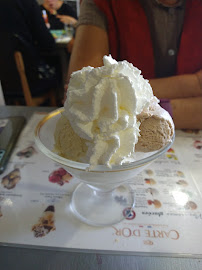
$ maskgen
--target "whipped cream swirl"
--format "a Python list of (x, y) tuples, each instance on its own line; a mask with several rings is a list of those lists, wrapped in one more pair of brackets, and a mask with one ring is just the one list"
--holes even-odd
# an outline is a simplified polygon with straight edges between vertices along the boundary
[(103, 60), (104, 66), (96, 68), (90, 67), (85, 67), (79, 71), (72, 73), (67, 93), (67, 98), (64, 106), (65, 108), (64, 115), (68, 118), (72, 128), (77, 135), (86, 140), (86, 144), (88, 149), (83, 162), (89, 163), (92, 167), (98, 164), (104, 164), (108, 166), (115, 164), (122, 164), (125, 158), (129, 158), (135, 150), (135, 145), (138, 140), (140, 123), (137, 120), (137, 115), (141, 113), (149, 104), (153, 97), (153, 91), (148, 81), (144, 79), (139, 69), (126, 61), (117, 62), (110, 56), (104, 56)]

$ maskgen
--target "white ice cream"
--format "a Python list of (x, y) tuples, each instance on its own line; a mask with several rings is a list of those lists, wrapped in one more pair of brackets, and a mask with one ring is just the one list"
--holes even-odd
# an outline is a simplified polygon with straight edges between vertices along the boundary
[(72, 73), (67, 94), (67, 98), (64, 106), (65, 110), (63, 116), (69, 120), (71, 127), (80, 139), (79, 143), (85, 144), (82, 149), (87, 152), (77, 154), (77, 161), (89, 163), (92, 167), (98, 164), (104, 164), (108, 166), (115, 164), (121, 164), (134, 153), (136, 144), (138, 141), (140, 123), (137, 119), (137, 115), (150, 105), (149, 104), (154, 97), (152, 89), (148, 81), (143, 78), (141, 71), (126, 61), (118, 62), (114, 60), (111, 56), (104, 56), (103, 60), (104, 66), (96, 68), (90, 67), (86, 67), (79, 71)]

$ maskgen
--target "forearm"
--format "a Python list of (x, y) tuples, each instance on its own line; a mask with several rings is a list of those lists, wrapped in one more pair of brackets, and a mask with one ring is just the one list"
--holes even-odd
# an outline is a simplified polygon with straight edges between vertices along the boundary
[(59, 20), (60, 19), (61, 22), (65, 24), (69, 24), (73, 26), (77, 23), (77, 20), (73, 17), (65, 15), (58, 15), (56, 16)]
[(103, 56), (109, 54), (109, 49), (107, 33), (102, 29), (95, 26), (87, 25), (82, 25), (78, 27), (72, 52), (69, 66), (68, 70), (67, 81), (69, 81), (70, 76), (72, 72), (80, 69), (86, 66), (91, 66), (95, 67), (102, 66), (103, 64)]
[(175, 99), (182, 98), (197, 97), (202, 96), (202, 78), (201, 71), (197, 72), (199, 73), (181, 75), (164, 78), (154, 79), (152, 79), (149, 81), (152, 87), (154, 94), (160, 99)]
[(170, 101), (172, 109), (173, 117), (174, 122), (177, 129), (202, 129), (202, 97), (192, 97), (194, 98), (175, 99), (171, 99)]

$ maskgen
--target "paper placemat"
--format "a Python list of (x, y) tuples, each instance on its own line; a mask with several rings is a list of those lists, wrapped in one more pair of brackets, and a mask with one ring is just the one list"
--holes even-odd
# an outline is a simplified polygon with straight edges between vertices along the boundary
[(70, 175), (65, 168), (54, 162), (45, 156), (39, 151), (34, 143), (34, 129), (38, 122), (44, 115), (36, 112), (32, 117), (21, 134), (6, 170), (0, 177), (0, 243), (5, 244), (33, 246), (42, 248), (81, 249), (86, 251), (124, 253), (144, 253), (202, 255), (202, 236), (201, 232), (202, 216), (202, 198), (201, 194), (202, 188), (201, 179), (202, 165), (202, 131), (196, 133), (189, 131), (177, 131), (175, 142), (169, 151), (136, 177), (130, 183), (135, 192), (136, 198), (136, 204), (133, 214), (122, 222), (113, 226), (103, 228), (91, 227), (80, 222), (71, 212), (69, 207), (72, 193), (79, 181)]

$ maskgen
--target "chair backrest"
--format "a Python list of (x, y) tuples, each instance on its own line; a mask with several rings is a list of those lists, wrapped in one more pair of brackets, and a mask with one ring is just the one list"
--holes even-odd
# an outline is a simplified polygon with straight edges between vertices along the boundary
[(35, 55), (33, 48), (28, 45), (22, 38), (17, 35), (12, 35), (9, 33), (1, 33), (0, 52), (0, 80), (2, 81), (2, 85), (5, 96), (11, 96), (14, 94), (19, 96), (23, 95), (21, 88), (21, 83), (19, 75), (17, 70), (15, 61), (14, 57), (14, 53), (16, 50), (22, 52), (23, 56), (25, 68), (27, 72), (28, 81), (31, 82), (36, 80), (37, 72), (37, 63)]
[(56, 106), (56, 94), (53, 90), (54, 86), (53, 80), (49, 81), (45, 80), (39, 80), (38, 73), (38, 66), (39, 58), (35, 57), (36, 53), (32, 50), (32, 46), (29, 46), (20, 36), (16, 35), (4, 34), (6, 35), (1, 36), (0, 49), (0, 79), (6, 103), (9, 104), (21, 104), (25, 100), (26, 105), (31, 106), (37, 106), (43, 104), (46, 100), (50, 100), (50, 106)]
[(56, 106), (56, 102), (55, 95), (53, 91), (53, 87), (50, 82), (44, 81), (43, 82), (39, 81), (38, 72), (38, 65), (39, 59), (36, 55), (35, 51), (21, 36), (15, 35), (9, 36), (9, 33), (3, 41), (3, 46), (0, 41), (0, 80), (2, 80), (2, 86), (4, 94), (6, 100), (13, 100), (21, 98), (22, 102), (24, 99), (27, 106), (37, 106), (41, 104), (46, 100), (49, 99), (52, 106)]
[(34, 106), (34, 104), (31, 93), (27, 78), (25, 70), (24, 62), (23, 60), (22, 53), (19, 51), (15, 51), (14, 53), (14, 57), (16, 64), (17, 69), (20, 77), (21, 82), (24, 95), (25, 100), (27, 105), (30, 106)]
[(40, 105), (48, 99), (50, 100), (50, 105), (52, 106), (56, 106), (57, 104), (55, 95), (55, 91), (52, 89), (51, 89), (47, 92), (37, 97), (33, 97), (31, 93), (31, 92), (27, 78), (22, 53), (19, 51), (15, 51), (14, 53), (14, 57), (21, 82), (22, 85), (22, 89), (24, 94), (24, 98), (27, 106), (36, 106)]
[[(1, 33), (0, 52), (0, 79), (2, 83), (2, 88), (5, 89), (5, 88), (12, 92), (12, 89), (19, 89), (20, 87), (20, 82), (17, 71), (13, 55), (14, 51), (11, 35), (8, 33)], [(6, 97), (6, 93), (4, 93), (5, 95)]]

